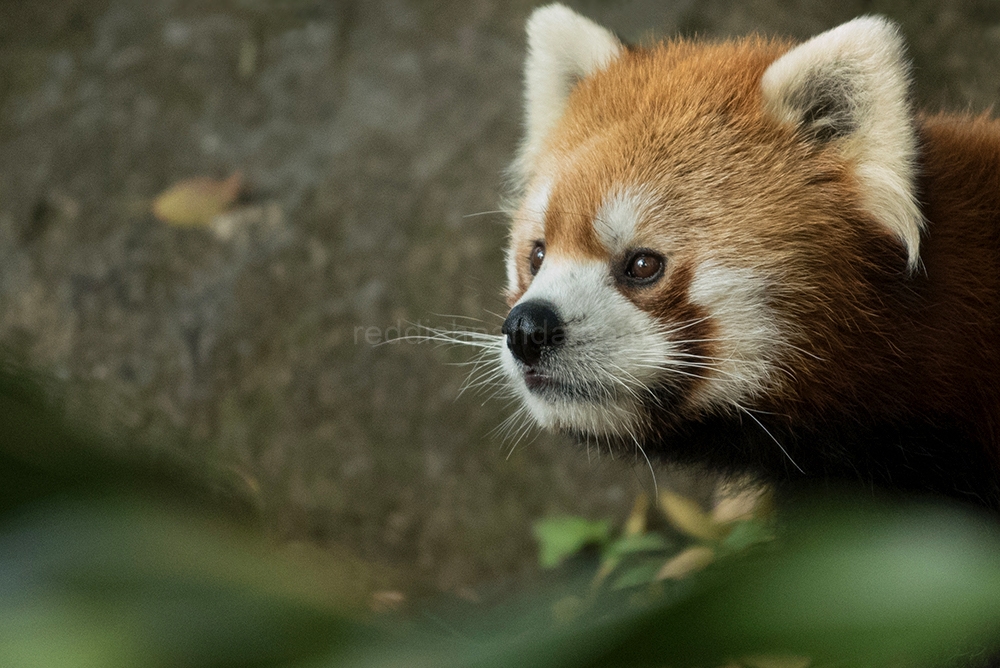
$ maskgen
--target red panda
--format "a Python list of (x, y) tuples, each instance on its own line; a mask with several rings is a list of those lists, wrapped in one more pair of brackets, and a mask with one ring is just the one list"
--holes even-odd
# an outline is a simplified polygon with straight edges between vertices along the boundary
[(513, 170), (519, 191), (507, 255), (509, 313), (502, 327), (501, 364), (525, 408), (541, 427), (666, 459), (779, 482), (814, 479), (853, 480), (893, 489), (938, 493), (1000, 508), (1000, 122), (983, 117), (917, 115), (911, 108), (909, 68), (898, 28), (881, 17), (861, 17), (800, 44), (756, 37), (714, 43), (675, 38), (647, 49), (626, 45), (607, 30), (556, 3), (539, 9), (529, 19), (525, 78), (526, 134)]

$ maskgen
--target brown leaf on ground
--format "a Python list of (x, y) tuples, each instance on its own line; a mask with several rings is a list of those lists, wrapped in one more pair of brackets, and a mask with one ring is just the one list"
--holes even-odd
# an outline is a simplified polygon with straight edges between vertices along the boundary
[(239, 171), (224, 180), (220, 180), (207, 177), (195, 177), (179, 181), (158, 196), (153, 202), (152, 209), (155, 216), (163, 222), (174, 225), (187, 227), (206, 226), (218, 215), (229, 209), (237, 201), (243, 186), (243, 177)]

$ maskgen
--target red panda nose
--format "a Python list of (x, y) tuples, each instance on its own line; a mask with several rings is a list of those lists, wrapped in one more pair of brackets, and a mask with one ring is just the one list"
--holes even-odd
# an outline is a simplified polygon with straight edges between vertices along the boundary
[(535, 366), (546, 355), (562, 344), (565, 339), (563, 324), (556, 311), (549, 303), (541, 301), (528, 301), (513, 307), (500, 330), (506, 336), (508, 349), (522, 363), (530, 367)]

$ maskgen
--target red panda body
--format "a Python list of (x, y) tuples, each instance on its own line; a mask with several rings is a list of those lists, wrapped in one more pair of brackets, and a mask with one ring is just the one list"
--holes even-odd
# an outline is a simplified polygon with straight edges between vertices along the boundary
[(892, 488), (942, 493), (995, 507), (1000, 501), (1000, 123), (983, 118), (913, 116), (908, 103), (908, 71), (897, 30), (880, 18), (859, 19), (800, 45), (754, 38), (722, 43), (671, 41), (649, 49), (626, 47), (607, 31), (555, 4), (537, 11), (529, 24), (527, 79), (527, 135), (515, 170), (524, 192), (513, 222), (508, 258), (508, 315), (501, 361), (529, 413), (544, 427), (660, 457), (780, 481), (812, 478), (855, 479)]

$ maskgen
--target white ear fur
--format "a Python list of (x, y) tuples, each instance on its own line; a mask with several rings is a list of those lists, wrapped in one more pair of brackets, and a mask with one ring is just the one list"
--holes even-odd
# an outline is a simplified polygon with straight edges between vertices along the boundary
[(763, 75), (762, 89), (766, 110), (782, 121), (794, 124), (813, 135), (816, 141), (835, 141), (842, 152), (854, 165), (856, 175), (862, 184), (866, 208), (905, 245), (908, 255), (908, 267), (913, 270), (919, 262), (919, 243), (924, 221), (916, 201), (914, 181), (917, 141), (909, 101), (909, 69), (901, 37), (893, 23), (878, 17), (862, 17), (821, 34), (794, 48), (772, 64)]
[(522, 178), (526, 176), (532, 162), (546, 136), (564, 113), (567, 99), (573, 87), (578, 80), (607, 66), (623, 51), (623, 45), (611, 32), (560, 4), (551, 4), (535, 10), (527, 23), (528, 54), (525, 66), (525, 94), (526, 132), (516, 170)]

